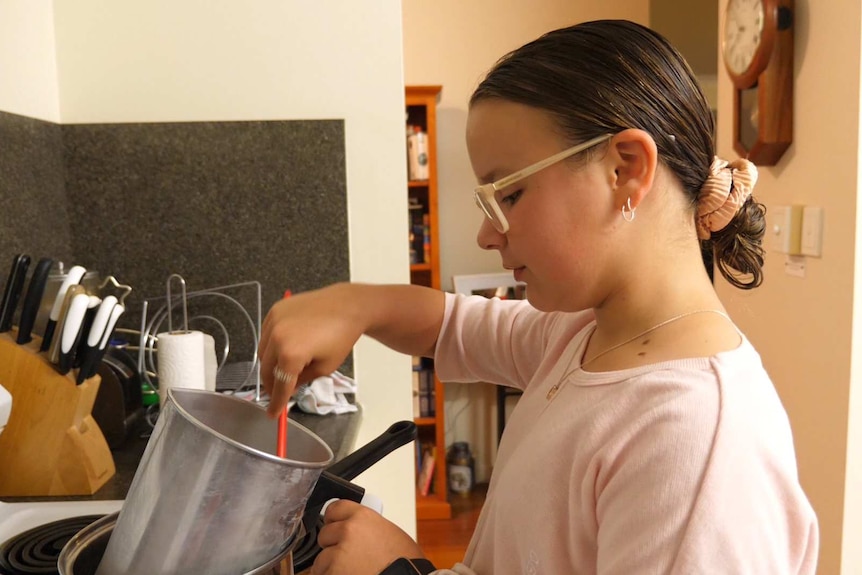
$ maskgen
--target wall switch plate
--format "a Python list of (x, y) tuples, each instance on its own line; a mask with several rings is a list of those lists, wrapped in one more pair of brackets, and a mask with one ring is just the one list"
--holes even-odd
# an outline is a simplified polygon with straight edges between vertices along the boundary
[(821, 257), (822, 251), (823, 207), (805, 206), (803, 210), (802, 221), (801, 244), (801, 253), (808, 256)]
[(801, 227), (803, 206), (796, 205), (792, 206), (773, 206), (767, 214), (771, 216), (772, 249), (777, 252), (792, 255), (799, 255), (801, 251)]

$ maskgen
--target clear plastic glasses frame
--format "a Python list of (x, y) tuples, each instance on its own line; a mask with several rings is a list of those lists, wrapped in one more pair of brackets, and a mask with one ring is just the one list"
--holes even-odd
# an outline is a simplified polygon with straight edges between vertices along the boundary
[(554, 164), (588, 149), (611, 138), (613, 134), (605, 134), (576, 145), (500, 179), (494, 182), (478, 186), (474, 192), (474, 197), (477, 204), (498, 232), (505, 233), (510, 229), (508, 222), (496, 198), (496, 192), (506, 188)]

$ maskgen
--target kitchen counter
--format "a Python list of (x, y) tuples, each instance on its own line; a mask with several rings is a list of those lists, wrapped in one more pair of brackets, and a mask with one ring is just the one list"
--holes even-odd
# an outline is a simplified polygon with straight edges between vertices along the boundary
[[(115, 475), (93, 495), (82, 496), (44, 497), (4, 497), (3, 501), (54, 501), (58, 499), (69, 500), (112, 500), (125, 499), (148, 440), (148, 428), (142, 418), (140, 428), (134, 431), (119, 449), (112, 450), (116, 471)], [(310, 430), (322, 439), (333, 451), (334, 461), (338, 461), (353, 450), (362, 417), (362, 409), (359, 405), (359, 411), (346, 414), (324, 416), (304, 413), (295, 408), (289, 412), (289, 418)]]

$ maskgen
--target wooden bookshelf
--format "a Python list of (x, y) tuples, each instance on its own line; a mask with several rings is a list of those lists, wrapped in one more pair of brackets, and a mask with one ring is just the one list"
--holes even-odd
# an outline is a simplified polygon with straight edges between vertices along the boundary
[[(410, 230), (415, 232), (414, 221), (421, 213), (425, 226), (424, 248), (420, 254), (417, 240), (411, 247), (416, 256), (410, 265), (411, 283), (440, 289), (438, 204), (436, 108), (442, 90), (441, 86), (407, 86), (405, 95), (408, 126), (418, 126), (427, 136), (427, 152), (428, 179), (410, 180), (406, 183), (411, 205)], [(420, 494), (417, 488), (416, 502), (418, 520), (451, 518), (451, 506), (448, 502), (444, 414), (444, 388), (435, 373), (433, 377), (434, 395), (434, 416), (415, 418), (418, 429), (418, 443), (435, 445), (434, 473), (431, 492), (427, 495)]]

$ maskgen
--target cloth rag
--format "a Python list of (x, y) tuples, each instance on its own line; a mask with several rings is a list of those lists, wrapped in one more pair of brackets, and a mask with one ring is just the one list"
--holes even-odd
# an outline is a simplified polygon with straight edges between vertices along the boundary
[(348, 401), (345, 394), (357, 392), (357, 384), (353, 379), (338, 372), (335, 372), (328, 376), (316, 378), (310, 383), (297, 389), (293, 397), (300, 410), (307, 413), (323, 415), (349, 413), (357, 411), (358, 407)]

